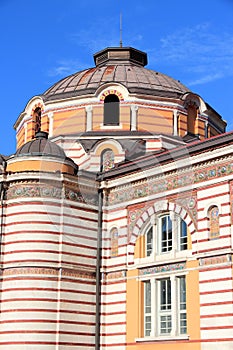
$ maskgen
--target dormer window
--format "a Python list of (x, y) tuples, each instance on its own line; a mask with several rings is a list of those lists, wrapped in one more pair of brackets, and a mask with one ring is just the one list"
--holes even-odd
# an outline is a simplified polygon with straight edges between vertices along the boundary
[(104, 125), (109, 125), (118, 126), (119, 124), (119, 112), (120, 114), (119, 105), (119, 97), (114, 94), (110, 94), (106, 96), (104, 100)]

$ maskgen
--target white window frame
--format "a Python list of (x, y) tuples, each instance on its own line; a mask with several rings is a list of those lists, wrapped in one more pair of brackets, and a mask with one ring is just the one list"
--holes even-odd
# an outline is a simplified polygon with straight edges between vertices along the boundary
[[(187, 291), (185, 282), (185, 308), (183, 304), (183, 310), (181, 306), (180, 284), (184, 277), (186, 282), (186, 273), (181, 274), (174, 274), (163, 276), (154, 276), (150, 278), (143, 281), (144, 285), (144, 309), (145, 311), (145, 301), (146, 297), (145, 294), (146, 284), (150, 283), (151, 288), (151, 292), (150, 313), (145, 314), (143, 310), (144, 316), (144, 334), (143, 338), (136, 339), (138, 342), (147, 340), (148, 339), (152, 340), (177, 339), (188, 339), (187, 328), (187, 314), (186, 299)], [(161, 282), (166, 280), (170, 280), (170, 285), (171, 307), (161, 311)], [(166, 333), (161, 331), (161, 318), (166, 316), (170, 316), (171, 324), (171, 331)], [(151, 317), (150, 320), (151, 325), (150, 334), (146, 333), (145, 324), (146, 315)], [(186, 332), (181, 332), (181, 315), (183, 315), (183, 320), (185, 320)]]
[[(170, 254), (174, 257), (175, 252), (183, 252), (188, 250), (188, 228), (186, 222), (177, 214), (173, 212), (167, 212), (158, 217), (157, 232), (157, 242), (158, 240), (157, 249), (157, 254), (162, 255)], [(170, 221), (172, 226), (172, 236), (169, 240), (169, 237), (167, 237), (167, 248), (164, 252), (163, 250), (162, 243), (163, 243), (162, 236), (162, 221), (164, 217), (170, 217)], [(186, 228), (186, 249), (182, 249), (183, 245), (185, 244), (181, 244), (182, 234), (181, 230), (182, 228), (182, 223), (184, 223)], [(169, 248), (169, 241), (171, 242), (172, 242), (171, 249), (167, 249)]]

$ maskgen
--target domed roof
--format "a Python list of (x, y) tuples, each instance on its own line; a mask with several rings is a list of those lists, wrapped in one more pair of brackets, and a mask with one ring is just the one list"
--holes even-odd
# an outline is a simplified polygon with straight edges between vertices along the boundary
[(149, 69), (143, 68), (147, 63), (147, 57), (146, 53), (140, 51), (129, 47), (120, 47), (116, 48), (107, 48), (95, 54), (94, 57), (96, 67), (80, 71), (65, 78), (56, 83), (43, 94), (43, 97), (47, 100), (53, 100), (59, 98), (64, 98), (90, 94), (94, 94), (99, 87), (106, 83), (119, 83), (123, 85), (132, 93), (146, 94), (150, 95), (175, 98), (179, 97), (190, 90), (178, 81), (164, 74)]
[(24, 156), (28, 155), (35, 156), (49, 156), (66, 159), (66, 155), (63, 149), (53, 142), (49, 141), (48, 138), (48, 134), (49, 133), (40, 131), (35, 135), (35, 139), (32, 140), (21, 146), (17, 151), (15, 155), (16, 156)]

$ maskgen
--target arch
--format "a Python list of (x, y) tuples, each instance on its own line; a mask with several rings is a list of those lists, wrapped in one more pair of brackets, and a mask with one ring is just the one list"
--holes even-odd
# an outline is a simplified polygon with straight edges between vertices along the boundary
[(186, 224), (189, 229), (191, 235), (196, 231), (194, 224), (188, 212), (178, 204), (175, 204), (166, 200), (164, 200), (155, 203), (144, 211), (137, 220), (132, 231), (132, 233), (129, 238), (128, 247), (127, 245), (128, 265), (133, 264), (134, 256), (134, 250), (137, 238), (141, 235), (145, 234), (146, 230), (145, 229), (148, 225), (149, 220), (153, 223), (155, 216), (163, 212), (172, 212), (180, 216), (181, 219), (185, 221)]
[(118, 126), (120, 122), (120, 102), (119, 97), (115, 94), (110, 94), (106, 96), (104, 100), (104, 118), (103, 125), (109, 125)]

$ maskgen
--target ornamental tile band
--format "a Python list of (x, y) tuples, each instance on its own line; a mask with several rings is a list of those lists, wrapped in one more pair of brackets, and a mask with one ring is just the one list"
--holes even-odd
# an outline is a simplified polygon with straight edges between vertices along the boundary
[(78, 190), (76, 190), (65, 187), (64, 192), (62, 188), (54, 186), (35, 183), (28, 184), (19, 183), (21, 184), (15, 184), (10, 186), (7, 191), (7, 199), (13, 199), (25, 197), (36, 198), (34, 197), (43, 198), (48, 198), (65, 199), (70, 200), (75, 202), (92, 204), (93, 205), (97, 205), (98, 201), (98, 197), (96, 193), (90, 193), (83, 190), (82, 193)]
[(137, 199), (156, 194), (162, 193), (169, 190), (173, 190), (181, 187), (188, 186), (192, 186), (198, 183), (208, 180), (225, 176), (233, 173), (233, 163), (231, 159), (220, 164), (213, 163), (210, 167), (209, 163), (192, 171), (188, 170), (175, 175), (174, 174), (165, 176), (164, 177), (160, 176), (155, 178), (147, 179), (134, 184), (131, 183), (128, 187), (124, 186), (117, 188), (109, 192), (108, 198), (108, 202), (110, 205), (132, 200)]
[(184, 263), (175, 263), (177, 264), (172, 264), (156, 266), (146, 268), (142, 269), (139, 270), (139, 275), (142, 276), (154, 274), (159, 273), (163, 273), (167, 272), (183, 270), (186, 268), (186, 264)]

